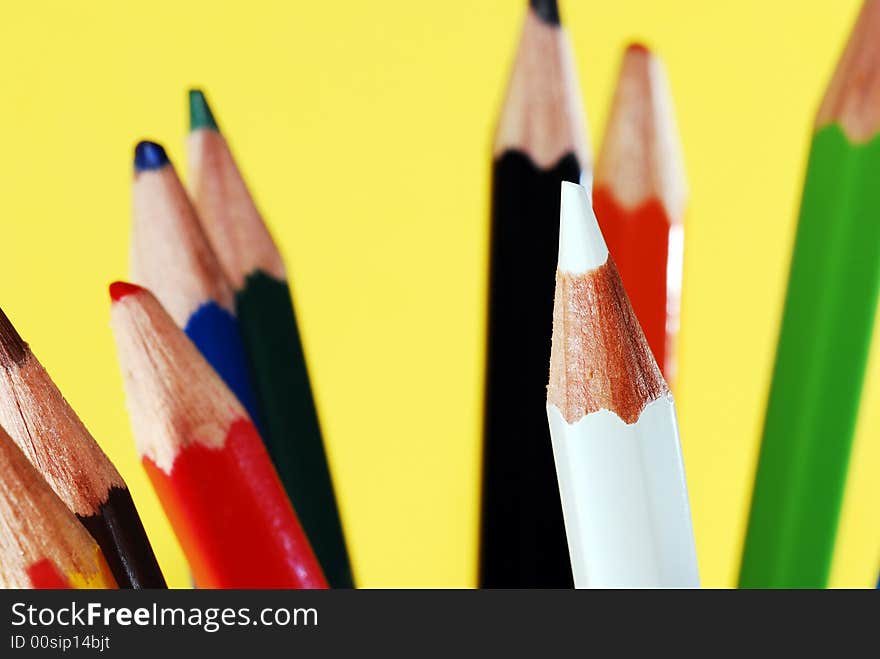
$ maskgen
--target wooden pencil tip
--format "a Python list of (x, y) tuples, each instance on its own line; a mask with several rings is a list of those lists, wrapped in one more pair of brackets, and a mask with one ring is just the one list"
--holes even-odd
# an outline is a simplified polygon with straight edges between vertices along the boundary
[(2, 309), (0, 309), (0, 361), (3, 365), (18, 364), (24, 361), (28, 351), (27, 343), (23, 340)]
[(557, 26), (561, 24), (557, 0), (530, 0), (530, 6), (537, 16), (546, 24)]
[(129, 295), (136, 294), (146, 289), (134, 284), (122, 281), (117, 281), (110, 284), (109, 288), (109, 292), (111, 299), (114, 303)]
[(880, 77), (877, 73), (880, 66), (880, 0), (869, 0), (863, 3), (827, 90), (816, 118), (815, 129), (820, 129), (829, 124), (838, 124), (850, 142), (858, 144), (873, 140), (880, 131)]
[(135, 172), (139, 172), (160, 169), (169, 164), (169, 159), (163, 147), (157, 143), (149, 141), (141, 141), (136, 145), (134, 159)]
[(207, 129), (219, 132), (219, 128), (203, 92), (198, 89), (190, 89), (189, 94), (190, 126), (190, 130)]

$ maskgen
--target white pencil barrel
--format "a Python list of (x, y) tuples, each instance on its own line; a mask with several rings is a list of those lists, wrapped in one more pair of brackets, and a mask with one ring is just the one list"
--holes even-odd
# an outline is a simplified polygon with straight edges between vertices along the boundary
[(573, 424), (568, 424), (553, 404), (547, 406), (554, 453), (575, 584), (579, 588), (700, 587), (692, 527), (673, 400), (669, 397), (663, 397), (648, 404), (636, 423), (626, 424), (613, 412), (602, 410), (589, 414)]

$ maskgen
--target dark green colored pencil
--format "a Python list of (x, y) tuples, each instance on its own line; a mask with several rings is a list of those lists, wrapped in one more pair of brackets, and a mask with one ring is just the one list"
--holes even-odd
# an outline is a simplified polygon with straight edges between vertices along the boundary
[(237, 315), (251, 366), (262, 418), (266, 445), (331, 586), (337, 588), (353, 588), (352, 574), (296, 316), (282, 258), (249, 193), (202, 92), (190, 91), (191, 132), (189, 142), (191, 192), (206, 232), (236, 292)]

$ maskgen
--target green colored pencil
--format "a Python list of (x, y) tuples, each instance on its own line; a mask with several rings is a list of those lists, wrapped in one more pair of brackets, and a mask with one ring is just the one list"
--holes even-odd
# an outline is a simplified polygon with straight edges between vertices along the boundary
[(191, 133), (189, 138), (190, 178), (193, 197), (207, 234), (236, 292), (237, 315), (253, 373), (267, 447), (331, 586), (337, 588), (353, 588), (352, 574), (295, 312), (282, 258), (254, 203), (203, 94), (195, 90), (190, 92)]
[(827, 584), (876, 307), (880, 269), (880, 59), (880, 0), (866, 1), (819, 111), (808, 166), (789, 280), (740, 575), (740, 588), (823, 588)]

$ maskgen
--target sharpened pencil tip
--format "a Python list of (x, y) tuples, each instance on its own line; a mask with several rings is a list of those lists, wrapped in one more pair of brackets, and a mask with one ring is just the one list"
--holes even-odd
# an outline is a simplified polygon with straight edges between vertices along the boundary
[(4, 365), (16, 364), (20, 363), (25, 359), (27, 352), (27, 345), (10, 321), (3, 310), (0, 308), (0, 362)]
[(208, 129), (220, 132), (212, 112), (203, 92), (198, 89), (191, 89), (189, 93), (190, 125), (190, 130), (193, 131), (200, 129)]
[(163, 147), (155, 142), (147, 141), (140, 141), (135, 148), (134, 163), (135, 171), (138, 172), (160, 169), (169, 164), (169, 160)]
[(608, 259), (608, 250), (592, 207), (590, 194), (584, 186), (563, 180), (561, 188), (559, 248), (558, 270), (571, 273), (583, 273), (602, 266)]
[(117, 281), (110, 284), (109, 288), (109, 292), (111, 299), (114, 303), (129, 295), (136, 294), (146, 289), (128, 282), (121, 281)]
[(561, 24), (557, 0), (530, 0), (530, 5), (532, 9), (542, 21), (548, 24), (557, 26)]

